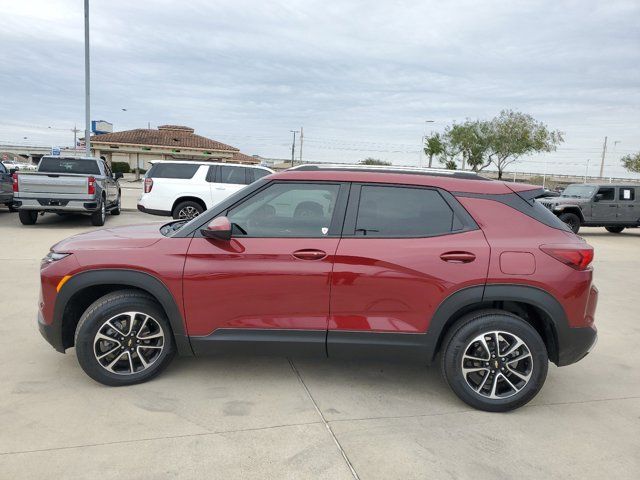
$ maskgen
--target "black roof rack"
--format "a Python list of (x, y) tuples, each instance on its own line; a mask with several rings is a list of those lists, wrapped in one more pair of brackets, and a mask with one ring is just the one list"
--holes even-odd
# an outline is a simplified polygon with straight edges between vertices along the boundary
[(361, 165), (311, 164), (292, 167), (288, 170), (305, 171), (344, 171), (357, 172), (380, 173), (406, 174), (415, 175), (436, 176), (471, 180), (492, 181), (491, 179), (483, 177), (473, 172), (463, 172), (454, 170), (440, 169), (428, 169), (413, 167), (381, 166)]

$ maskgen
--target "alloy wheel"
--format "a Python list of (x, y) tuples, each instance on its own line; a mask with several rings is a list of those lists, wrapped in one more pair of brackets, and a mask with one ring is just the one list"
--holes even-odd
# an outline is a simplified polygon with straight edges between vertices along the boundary
[(467, 384), (475, 393), (490, 399), (505, 399), (517, 394), (529, 383), (533, 370), (533, 358), (530, 350), (524, 341), (514, 334), (503, 331), (490, 331), (477, 336), (465, 348), (461, 364), (463, 376)]
[(129, 375), (142, 372), (155, 363), (161, 355), (165, 345), (165, 334), (159, 322), (152, 317), (142, 312), (126, 312), (115, 315), (104, 322), (95, 335), (93, 346), (95, 359), (107, 371), (121, 375)]
[(191, 219), (199, 215), (198, 211), (195, 207), (191, 206), (185, 206), (178, 212), (179, 219)]

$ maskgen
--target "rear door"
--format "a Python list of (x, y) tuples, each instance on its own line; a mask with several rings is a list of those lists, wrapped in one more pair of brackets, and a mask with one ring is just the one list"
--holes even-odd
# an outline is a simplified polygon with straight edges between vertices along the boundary
[(232, 165), (218, 165), (210, 171), (209, 181), (211, 182), (211, 196), (213, 204), (218, 203), (245, 186), (253, 182), (253, 177), (248, 168)]
[[(592, 218), (594, 222), (615, 223), (617, 219), (618, 209), (618, 203), (616, 199), (616, 187), (600, 187), (596, 193), (592, 202)], [(598, 198), (596, 202), (596, 197)]]
[(624, 223), (638, 224), (640, 221), (640, 199), (636, 196), (637, 190), (635, 187), (619, 187), (618, 192), (618, 220)]
[(387, 352), (397, 339), (408, 339), (407, 335), (394, 337), (366, 334), (377, 333), (397, 334), (424, 333), (429, 327), (430, 319), (442, 301), (455, 291), (471, 285), (485, 285), (489, 259), (489, 246), (482, 232), (469, 215), (449, 193), (431, 188), (373, 184), (361, 184), (352, 186), (343, 235), (337, 250), (332, 279), (331, 311), (327, 345), (329, 356), (352, 356), (368, 350), (362, 344), (382, 341)]
[(6, 167), (0, 162), (0, 200), (4, 201), (10, 199), (12, 195), (13, 190), (12, 183), (12, 177)]

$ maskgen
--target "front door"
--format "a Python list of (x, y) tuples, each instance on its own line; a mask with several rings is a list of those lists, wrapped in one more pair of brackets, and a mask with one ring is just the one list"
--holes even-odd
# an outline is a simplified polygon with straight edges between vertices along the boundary
[(332, 282), (331, 312), (327, 344), (328, 356), (368, 356), (382, 354), (402, 355), (411, 351), (407, 346), (414, 345), (416, 355), (426, 351), (419, 343), (423, 335), (428, 329), (431, 317), (444, 299), (456, 290), (469, 286), (485, 285), (490, 249), (482, 232), (468, 217), (460, 219), (453, 197), (441, 194), (437, 189), (373, 185), (353, 185), (343, 236), (337, 251)]
[(613, 223), (617, 220), (618, 206), (616, 199), (616, 187), (600, 187), (597, 192), (592, 202), (592, 219), (594, 222)]
[(233, 225), (233, 238), (228, 242), (196, 236), (191, 243), (187, 256), (184, 273), (184, 298), (187, 328), (195, 354), (213, 353), (238, 349), (238, 345), (248, 346), (255, 352), (286, 352), (290, 346), (296, 353), (324, 355), (330, 298), (332, 267), (341, 229), (348, 187), (339, 183), (303, 183), (286, 181), (271, 183), (230, 209), (226, 214)]

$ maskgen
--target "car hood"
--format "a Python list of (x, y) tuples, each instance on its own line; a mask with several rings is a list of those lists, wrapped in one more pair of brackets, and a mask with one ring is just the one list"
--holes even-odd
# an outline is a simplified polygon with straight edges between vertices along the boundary
[(76, 235), (63, 240), (52, 247), (52, 251), (63, 253), (69, 253), (80, 250), (109, 250), (127, 248), (141, 248), (151, 246), (164, 238), (160, 232), (160, 228), (164, 223), (154, 223), (150, 224), (136, 225), (102, 229)]

